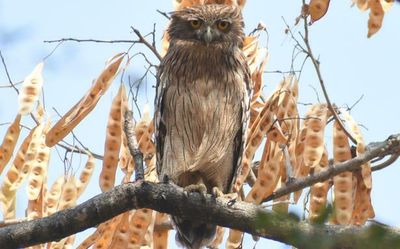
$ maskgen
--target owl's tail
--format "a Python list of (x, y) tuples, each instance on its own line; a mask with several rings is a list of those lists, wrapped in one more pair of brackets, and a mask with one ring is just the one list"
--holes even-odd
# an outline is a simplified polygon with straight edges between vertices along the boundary
[(216, 225), (204, 223), (200, 223), (190, 220), (185, 220), (175, 216), (171, 216), (171, 217), (176, 229), (176, 240), (179, 244), (185, 248), (190, 249), (199, 249), (204, 247), (211, 243), (215, 236), (216, 232)]

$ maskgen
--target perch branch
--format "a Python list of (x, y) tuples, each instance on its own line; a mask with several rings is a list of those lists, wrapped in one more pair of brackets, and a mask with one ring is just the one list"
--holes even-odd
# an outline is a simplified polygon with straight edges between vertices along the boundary
[[(74, 208), (66, 209), (47, 217), (8, 226), (0, 229), (0, 244), (3, 248), (14, 249), (57, 240), (79, 232), (103, 222), (115, 216), (134, 208), (147, 208), (193, 220), (199, 220), (243, 231), (255, 235), (275, 240), (301, 248), (394, 248), (400, 242), (400, 231), (380, 225), (358, 226), (314, 225), (299, 221), (286, 215), (281, 215), (249, 203), (239, 202), (229, 205), (229, 200), (222, 198), (215, 199), (209, 195), (205, 197), (198, 193), (187, 194), (180, 188), (172, 184), (143, 182), (139, 181), (118, 186), (107, 192), (98, 195)], [(380, 247), (373, 247), (375, 239)]]

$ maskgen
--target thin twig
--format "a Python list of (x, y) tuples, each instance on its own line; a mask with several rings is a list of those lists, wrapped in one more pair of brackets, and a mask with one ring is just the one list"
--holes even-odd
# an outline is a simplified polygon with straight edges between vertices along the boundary
[(161, 61), (162, 59), (161, 55), (158, 53), (157, 49), (148, 42), (142, 35), (139, 30), (138, 30), (133, 27), (131, 27), (132, 31), (136, 34), (139, 39), (137, 42), (143, 44), (150, 49), (157, 58)]
[(161, 11), (157, 9), (156, 11), (160, 14), (165, 17), (169, 20), (172, 18), (165, 12)]
[(67, 38), (61, 38), (63, 39), (53, 40), (46, 40), (42, 42), (47, 43), (57, 43), (69, 41), (78, 42), (86, 42), (103, 43), (135, 43), (139, 41), (131, 40), (107, 40), (89, 39), (85, 39)]
[(19, 94), (19, 91), (13, 83), (10, 76), (5, 60), (2, 54), (1, 49), (0, 51), (0, 55), (4, 69), (6, 73), (7, 77), (9, 81), (10, 86), (16, 90), (14, 91), (18, 92), (16, 93)]

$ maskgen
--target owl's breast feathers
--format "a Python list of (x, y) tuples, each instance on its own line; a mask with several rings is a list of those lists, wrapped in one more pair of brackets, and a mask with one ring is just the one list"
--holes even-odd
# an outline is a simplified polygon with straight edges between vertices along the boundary
[(239, 48), (226, 47), (222, 44), (207, 46), (200, 45), (187, 41), (179, 41), (172, 44), (160, 67), (156, 101), (156, 139), (158, 154), (158, 171), (162, 180), (165, 175), (174, 182), (182, 187), (191, 184), (204, 183), (209, 191), (211, 187), (217, 187), (224, 192), (228, 192), (241, 161), (241, 155), (243, 150), (248, 112), (249, 90), (249, 74), (247, 65)]

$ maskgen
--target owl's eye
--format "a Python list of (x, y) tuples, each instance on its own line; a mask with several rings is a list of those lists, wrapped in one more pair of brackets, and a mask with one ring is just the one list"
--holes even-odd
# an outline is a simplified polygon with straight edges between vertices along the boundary
[(192, 27), (192, 28), (197, 29), (199, 29), (201, 25), (201, 21), (197, 20), (191, 20), (190, 23)]
[(228, 29), (230, 25), (231, 24), (227, 21), (219, 21), (217, 24), (218, 29), (221, 29), (219, 30), (224, 31)]

